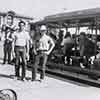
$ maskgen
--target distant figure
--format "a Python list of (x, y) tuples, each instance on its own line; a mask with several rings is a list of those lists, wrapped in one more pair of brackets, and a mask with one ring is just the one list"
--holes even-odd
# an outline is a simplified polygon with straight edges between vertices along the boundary
[(63, 40), (63, 32), (65, 31), (61, 30), (60, 31), (58, 35), (58, 38), (56, 42), (56, 46), (55, 49), (61, 50), (62, 45), (61, 44)]
[(70, 63), (70, 58), (72, 53), (72, 49), (74, 45), (74, 41), (71, 36), (70, 32), (67, 32), (63, 40), (62, 45), (63, 43), (64, 47), (63, 53), (64, 51), (65, 64), (66, 64), (70, 65), (71, 61)]
[(36, 80), (37, 69), (39, 65), (40, 61), (41, 57), (42, 58), (42, 62), (40, 74), (40, 80), (42, 81), (44, 79), (45, 75), (46, 65), (48, 57), (48, 56), (51, 52), (53, 49), (55, 45), (51, 37), (46, 34), (47, 32), (46, 26), (42, 25), (40, 29), (41, 36), (38, 42), (36, 43), (38, 43), (36, 49), (36, 56), (34, 65), (32, 71), (32, 81)]
[[(89, 58), (95, 54), (95, 42), (93, 42), (94, 40), (93, 41), (88, 39), (86, 36), (85, 32), (81, 32), (80, 35), (79, 43), (80, 51), (81, 60), (80, 63), (81, 68), (85, 68), (86, 65), (88, 68), (88, 62)], [(85, 60), (85, 67), (83, 64)]]
[(4, 39), (3, 37), (4, 41), (4, 53), (3, 64), (5, 64), (8, 59), (8, 64), (11, 64), (11, 59), (12, 45), (13, 39), (12, 35), (14, 31), (14, 27), (16, 26), (13, 25), (14, 15), (12, 13), (8, 13), (6, 17), (7, 17), (7, 23), (8, 24), (4, 25), (3, 24), (2, 31), (4, 35)]

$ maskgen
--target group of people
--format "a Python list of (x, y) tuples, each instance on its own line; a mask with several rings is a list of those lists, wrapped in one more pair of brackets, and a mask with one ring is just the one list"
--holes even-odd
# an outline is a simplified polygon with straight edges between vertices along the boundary
[[(40, 31), (41, 35), (40, 33), (40, 39), (39, 37), (38, 43), (36, 42), (39, 45), (35, 45), (35, 42), (35, 41), (31, 43), (32, 38), (31, 37), (28, 31), (25, 30), (25, 26), (26, 24), (25, 22), (21, 20), (18, 24), (18, 28), (17, 28), (13, 25), (14, 15), (12, 13), (8, 13), (6, 17), (7, 17), (7, 24), (3, 26), (2, 31), (4, 43), (4, 50), (3, 48), (4, 53), (3, 64), (5, 64), (8, 60), (8, 64), (11, 64), (11, 57), (12, 51), (15, 59), (15, 78), (18, 79), (22, 80), (23, 81), (25, 80), (26, 72), (27, 60), (29, 60), (29, 54), (30, 44), (33, 45), (34, 45), (34, 49), (33, 52), (34, 50), (35, 61), (34, 65), (32, 67), (32, 81), (36, 80), (36, 76), (39, 62), (40, 62), (41, 57), (43, 61), (42, 65), (42, 69), (40, 73), (40, 80), (42, 81), (44, 78), (45, 74), (46, 64), (48, 57), (48, 56), (51, 52), (53, 49), (55, 45), (51, 37), (46, 34), (47, 32), (46, 26), (41, 26)], [(22, 67), (21, 76), (20, 73), (20, 68)]]
[[(3, 25), (2, 30), (3, 37), (4, 43), (4, 47), (3, 49), (4, 53), (3, 64), (5, 64), (8, 60), (8, 64), (11, 64), (11, 58), (12, 52), (15, 59), (15, 78), (20, 79), (23, 81), (25, 80), (26, 72), (27, 60), (29, 60), (30, 53), (30, 49), (32, 47), (31, 55), (34, 56), (34, 62), (32, 66), (32, 81), (36, 80), (37, 78), (36, 73), (37, 75), (37, 70), (39, 66), (40, 65), (41, 65), (40, 78), (41, 82), (44, 79), (45, 75), (46, 66), (48, 58), (48, 57), (54, 49), (58, 49), (61, 51), (63, 47), (63, 61), (69, 65), (71, 61), (70, 61), (73, 47), (74, 48), (78, 46), (75, 46), (78, 44), (79, 48), (79, 52), (80, 56), (82, 59), (80, 59), (80, 65), (82, 61), (83, 63), (84, 55), (88, 61), (91, 55), (92, 57), (95, 53), (96, 43), (94, 39), (90, 40), (86, 35), (85, 32), (81, 32), (80, 34), (78, 43), (76, 37), (72, 37), (70, 33), (71, 32), (66, 32), (65, 37), (63, 34), (64, 31), (60, 30), (59, 33), (60, 34), (53, 34), (52, 32), (48, 31), (46, 26), (45, 25), (41, 25), (41, 27), (36, 31), (31, 31), (31, 33), (25, 30), (26, 26), (26, 24), (25, 22), (21, 20), (18, 24), (18, 28), (15, 27), (13, 23), (14, 19), (14, 14), (10, 12), (9, 14), (9, 11), (6, 17), (7, 17), (7, 21), (6, 25)], [(22, 67), (21, 76), (20, 73), (20, 68)], [(42, 59), (42, 64), (40, 64), (40, 63)], [(83, 67), (82, 64), (81, 66)], [(30, 46), (31, 44), (31, 47)]]
[[(76, 66), (80, 65), (81, 68), (89, 68), (92, 66), (89, 64), (93, 64), (93, 61), (97, 58), (94, 56), (98, 55), (96, 56), (100, 55), (100, 53), (97, 54), (97, 43), (98, 45), (99, 41), (97, 41), (96, 35), (90, 34), (88, 36), (88, 34), (84, 32), (80, 32), (80, 34), (75, 36), (74, 36), (75, 34), (72, 35), (70, 32), (66, 32), (65, 36), (64, 33), (64, 31), (62, 30), (60, 30), (58, 35), (58, 39), (54, 39), (56, 40), (55, 45), (56, 52), (57, 51), (59, 51), (57, 55), (60, 55), (61, 52), (62, 55), (60, 57), (62, 56), (62, 59), (63, 63), (69, 66), (69, 65), (73, 65), (74, 61), (77, 60), (79, 60), (75, 62), (79, 63), (74, 65), (78, 65)], [(95, 59), (93, 60), (90, 59), (93, 58), (95, 57)], [(53, 35), (52, 37), (54, 37)], [(56, 58), (57, 60), (57, 57)], [(61, 59), (60, 60), (61, 62)]]

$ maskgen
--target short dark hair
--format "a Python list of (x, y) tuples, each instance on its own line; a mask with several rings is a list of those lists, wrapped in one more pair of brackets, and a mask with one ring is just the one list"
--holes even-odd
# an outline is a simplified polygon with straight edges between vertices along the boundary
[(18, 24), (19, 28), (22, 23), (25, 25), (27, 24), (25, 22), (21, 20)]
[(65, 38), (70, 37), (71, 37), (71, 33), (70, 32), (66, 32)]
[(15, 16), (15, 12), (13, 11), (9, 11), (8, 10), (7, 15), (13, 16), (14, 17)]
[(8, 11), (6, 15), (6, 16), (10, 16), (12, 20), (14, 19), (15, 13), (14, 11)]
[(86, 33), (85, 32), (81, 32), (80, 35), (86, 36)]

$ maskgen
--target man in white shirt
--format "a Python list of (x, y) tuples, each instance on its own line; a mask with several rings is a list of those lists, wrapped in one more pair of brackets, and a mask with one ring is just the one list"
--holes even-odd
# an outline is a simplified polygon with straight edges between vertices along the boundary
[(35, 63), (32, 70), (32, 80), (33, 82), (36, 78), (36, 75), (39, 62), (40, 62), (40, 58), (44, 59), (43, 60), (42, 67), (40, 74), (40, 78), (41, 80), (44, 79), (46, 66), (47, 61), (48, 57), (48, 56), (51, 52), (53, 49), (55, 45), (51, 37), (46, 34), (47, 32), (46, 26), (42, 25), (40, 29), (41, 35), (39, 42), (39, 46), (36, 50), (37, 52), (35, 60)]
[(30, 39), (29, 35), (25, 30), (25, 22), (24, 21), (20, 21), (19, 24), (19, 30), (14, 34), (15, 44), (14, 42), (15, 48), (14, 47), (15, 51), (15, 55), (16, 59), (15, 68), (15, 75), (18, 79), (20, 76), (20, 59), (21, 57), (22, 65), (21, 80), (23, 80), (25, 79), (25, 75), (26, 61), (26, 55), (28, 59), (29, 51), (29, 39)]

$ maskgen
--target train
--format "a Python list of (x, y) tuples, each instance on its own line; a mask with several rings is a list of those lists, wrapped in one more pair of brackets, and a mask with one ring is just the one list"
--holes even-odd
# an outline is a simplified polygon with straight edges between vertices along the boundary
[[(70, 65), (65, 64), (64, 59), (63, 61), (63, 56), (64, 56), (62, 51), (61, 48), (57, 49), (54, 49), (50, 55), (48, 59), (47, 65), (47, 69), (49, 69), (52, 71), (50, 72), (55, 71), (56, 74), (57, 70), (59, 72), (63, 74), (63, 73), (67, 73), (70, 72), (71, 74), (78, 73), (79, 75), (83, 75), (83, 77), (88, 76), (88, 78), (91, 78), (97, 80), (100, 78), (100, 59), (96, 59), (96, 56), (99, 52), (100, 54), (100, 46), (98, 45), (100, 42), (100, 8), (95, 8), (91, 9), (88, 9), (76, 11), (63, 13), (47, 16), (42, 20), (37, 22), (31, 23), (30, 24), (31, 30), (37, 30), (42, 25), (46, 25), (48, 27), (48, 31), (50, 29), (58, 29), (60, 30), (64, 28), (67, 32), (69, 28), (73, 28), (75, 29), (75, 33), (73, 35), (76, 43), (80, 33), (80, 29), (83, 27), (87, 27), (90, 33), (86, 33), (88, 34), (86, 35), (90, 37), (91, 35), (95, 37), (96, 43), (91, 45), (93, 46), (87, 49), (89, 49), (93, 51), (95, 53), (91, 53), (91, 56), (95, 56), (93, 57), (95, 58), (92, 64), (90, 58), (89, 67), (83, 68), (80, 67), (80, 60), (81, 58), (79, 52), (78, 45), (76, 44), (75, 43), (72, 49), (71, 60), (71, 61)], [(32, 59), (29, 61), (33, 64), (34, 63), (33, 59)], [(85, 63), (85, 58), (84, 61)]]

